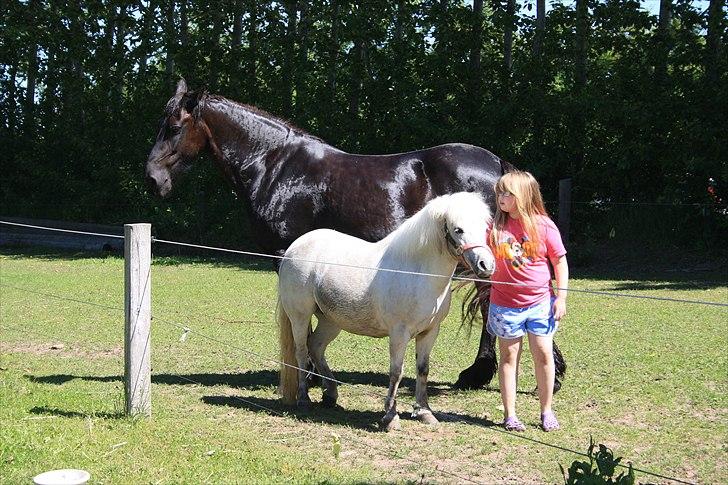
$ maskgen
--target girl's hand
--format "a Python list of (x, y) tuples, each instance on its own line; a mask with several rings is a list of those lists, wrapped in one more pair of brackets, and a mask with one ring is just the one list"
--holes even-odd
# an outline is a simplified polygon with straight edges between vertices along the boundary
[(557, 297), (554, 302), (552, 310), (553, 314), (555, 320), (560, 321), (566, 314), (566, 303), (565, 298)]

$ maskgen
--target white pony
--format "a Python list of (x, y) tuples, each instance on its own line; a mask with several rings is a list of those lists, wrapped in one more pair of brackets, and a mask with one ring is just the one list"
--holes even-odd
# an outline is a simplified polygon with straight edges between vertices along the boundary
[[(315, 230), (300, 237), (287, 250), (279, 270), (277, 319), (280, 329), (280, 345), (282, 360), (279, 389), (285, 403), (307, 407), (310, 403), (305, 369), (309, 356), (323, 379), (323, 405), (334, 406), (338, 397), (336, 382), (324, 356), (325, 349), (342, 329), (355, 334), (376, 337), (389, 336), (390, 364), (390, 381), (381, 426), (387, 430), (400, 428), (395, 399), (403, 371), (403, 362), (407, 343), (415, 336), (417, 365), (416, 402), (412, 416), (428, 424), (438, 423), (428, 405), (426, 387), (430, 355), (442, 321), (448, 313), (451, 299), (451, 277), (461, 256), (479, 277), (489, 277), (494, 270), (495, 260), (484, 239), (491, 216), (490, 210), (478, 194), (461, 192), (435, 198), (383, 240), (372, 243), (328, 229)], [(318, 322), (315, 331), (311, 332), (311, 315), (316, 315)], [(410, 274), (405, 272), (435, 274), (443, 277)]]

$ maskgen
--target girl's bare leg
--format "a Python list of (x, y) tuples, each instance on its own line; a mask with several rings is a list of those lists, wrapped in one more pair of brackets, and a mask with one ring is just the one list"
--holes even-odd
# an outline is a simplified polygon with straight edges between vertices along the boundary
[(522, 338), (510, 339), (499, 338), (498, 340), (500, 356), (499, 377), (500, 391), (504, 409), (504, 418), (506, 419), (516, 415), (515, 407), (518, 369), (522, 347)]
[(533, 358), (539, 398), (541, 410), (541, 414), (551, 411), (554, 385), (555, 369), (553, 354), (553, 336), (539, 336), (528, 333), (529, 347)]

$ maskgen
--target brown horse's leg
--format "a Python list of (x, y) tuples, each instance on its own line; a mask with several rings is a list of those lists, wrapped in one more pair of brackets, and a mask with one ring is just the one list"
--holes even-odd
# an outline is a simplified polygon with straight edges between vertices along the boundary
[(471, 366), (461, 372), (456, 382), (453, 387), (459, 389), (477, 389), (488, 385), (497, 371), (498, 366), (495, 348), (495, 337), (489, 334), (486, 329), (486, 325), (489, 305), (490, 284), (486, 283), (476, 282), (475, 284), (477, 291), (475, 297), (480, 308), (483, 323), (478, 352), (474, 362)]

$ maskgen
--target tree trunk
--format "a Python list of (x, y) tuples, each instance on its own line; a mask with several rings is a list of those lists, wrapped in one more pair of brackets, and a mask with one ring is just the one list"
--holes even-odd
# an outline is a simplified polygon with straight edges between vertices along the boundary
[(576, 0), (576, 33), (575, 56), (575, 64), (574, 79), (576, 91), (580, 93), (586, 85), (587, 77), (588, 36), (589, 30), (588, 4), (587, 0)]
[(8, 101), (7, 105), (8, 115), (8, 128), (11, 133), (16, 130), (16, 113), (17, 109), (16, 94), (16, 82), (18, 66), (17, 65), (17, 59), (13, 58), (11, 62), (9, 76), (7, 92), (7, 97)]
[[(38, 46), (36, 42), (31, 41), (28, 50), (26, 81), (26, 89), (24, 103), (24, 125), (28, 133), (33, 133), (35, 125), (35, 100), (36, 82), (39, 68), (38, 51)], [(38, 14), (39, 6), (37, 0), (31, 0), (28, 5), (28, 16), (33, 29), (37, 26), (39, 21)], [(37, 36), (34, 35), (30, 38), (34, 40)]]
[[(71, 38), (68, 48), (70, 60), (69, 72), (71, 73), (70, 78), (67, 82), (63, 93), (66, 103), (60, 108), (63, 110), (72, 109), (72, 116), (79, 119), (80, 129), (84, 130), (87, 124), (85, 105), (85, 98), (84, 94), (86, 82), (84, 76), (83, 63), (87, 56), (86, 47), (86, 32), (83, 20), (83, 16), (80, 4), (70, 3), (70, 23), (69, 27)], [(73, 106), (69, 108), (69, 103)]]
[(187, 0), (180, 0), (180, 20), (179, 39), (179, 43), (183, 48), (188, 45), (189, 37), (189, 23), (187, 7)]
[(210, 56), (207, 85), (213, 92), (217, 91), (221, 72), (222, 72), (221, 65), (224, 59), (224, 55), (222, 51), (221, 40), (221, 36), (223, 31), (224, 13), (224, 8), (225, 2), (217, 2), (212, 4), (210, 15), (211, 25), (208, 36), (210, 44), (209, 50)]
[(533, 90), (538, 101), (533, 104), (533, 134), (536, 156), (540, 157), (543, 149), (544, 129), (544, 116), (543, 101), (546, 89), (545, 68), (542, 51), (543, 51), (543, 42), (545, 34), (545, 0), (536, 0), (537, 11), (534, 40), (532, 48), (534, 72), (534, 83)]
[(333, 112), (335, 108), (336, 88), (336, 74), (338, 67), (338, 61), (339, 47), (338, 43), (339, 23), (340, 8), (338, 0), (332, 0), (331, 40), (329, 44), (329, 66), (327, 80), (327, 84), (329, 92), (329, 109)]
[(708, 23), (706, 39), (705, 62), (705, 82), (709, 92), (713, 92), (720, 79), (721, 50), (722, 50), (721, 40), (723, 35), (723, 11), (725, 0), (710, 0), (708, 11)]
[(656, 36), (657, 45), (656, 46), (655, 81), (658, 86), (664, 86), (667, 81), (667, 70), (668, 60), (671, 48), (671, 30), (670, 26), (672, 17), (672, 5), (671, 0), (660, 0), (658, 28)]
[(574, 82), (574, 101), (575, 105), (573, 125), (574, 137), (573, 159), (569, 169), (569, 175), (578, 176), (584, 166), (586, 135), (586, 110), (587, 104), (584, 98), (584, 92), (587, 82), (587, 69), (588, 35), (590, 25), (587, 0), (576, 0), (576, 28), (575, 51)]
[(255, 104), (258, 100), (257, 57), (258, 59), (258, 25), (259, 17), (258, 0), (250, 0), (248, 3), (249, 18), (248, 35), (248, 61), (247, 76), (248, 82), (247, 91), (249, 102)]
[(535, 27), (535, 32), (534, 41), (532, 49), (533, 55), (536, 58), (540, 59), (542, 53), (545, 28), (545, 0), (536, 0), (537, 12)]
[(143, 18), (143, 22), (141, 36), (141, 43), (137, 60), (139, 63), (141, 75), (146, 74), (149, 57), (152, 49), (151, 44), (151, 39), (156, 36), (156, 31), (154, 28), (154, 22), (156, 18), (156, 2), (153, 0), (149, 0), (146, 10), (140, 4), (139, 11)]
[[(175, 68), (175, 57), (177, 41), (177, 38), (175, 26), (175, 0), (169, 0), (165, 6), (165, 27), (166, 47), (165, 74), (166, 84), (172, 88), (176, 82), (173, 78)], [(185, 0), (182, 0), (183, 5)]]
[(472, 36), (473, 42), (470, 53), (470, 63), (471, 74), (478, 82), (475, 84), (479, 85), (479, 76), (481, 63), (482, 45), (483, 19), (483, 0), (474, 0), (473, 3)]
[(363, 69), (364, 48), (362, 39), (359, 38), (354, 40), (354, 47), (352, 51), (352, 73), (353, 77), (352, 82), (352, 89), (349, 101), (349, 110), (350, 118), (354, 121), (358, 120), (359, 112), (360, 95), (362, 87)]
[(308, 8), (308, 2), (302, 0), (300, 8), (300, 12), (299, 31), (297, 35), (299, 42), (298, 61), (295, 66), (296, 92), (296, 101), (295, 105), (296, 119), (300, 119), (300, 117), (304, 115), (305, 107), (307, 84), (308, 62), (308, 41), (310, 22), (310, 18)]
[(233, 28), (231, 40), (231, 47), (234, 51), (241, 46), (242, 42), (242, 26), (243, 4), (242, 0), (235, 0), (233, 8)]
[[(50, 127), (55, 120), (58, 112), (58, 106), (60, 101), (59, 86), (61, 82), (60, 77), (62, 70), (62, 63), (59, 59), (59, 47), (58, 43), (50, 43), (46, 51), (47, 58), (46, 61), (46, 70), (44, 96), (40, 99), (43, 106), (43, 112), (47, 114), (47, 120), (53, 120), (49, 124)], [(50, 28), (57, 28), (58, 19), (50, 22)]]
[(509, 78), (512, 71), (512, 58), (513, 38), (515, 27), (515, 0), (506, 0), (506, 13), (504, 33), (504, 46), (503, 50), (504, 60), (504, 68), (507, 75)]
[(473, 5), (471, 24), (471, 39), (472, 43), (470, 47), (469, 60), (469, 70), (468, 77), (466, 81), (466, 97), (462, 102), (463, 113), (465, 122), (469, 132), (467, 141), (474, 142), (476, 134), (481, 131), (481, 127), (482, 85), (481, 60), (483, 40), (483, 0), (474, 0)]
[(26, 129), (30, 131), (35, 125), (35, 98), (36, 82), (38, 70), (38, 49), (37, 44), (31, 43), (28, 52), (28, 67), (26, 75), (26, 88), (24, 106), (24, 120)]
[(297, 29), (297, 0), (289, 1), (285, 1), (285, 7), (287, 14), (287, 24), (285, 46), (285, 67), (283, 71), (283, 114), (290, 118), (292, 115), (293, 95), (293, 79), (296, 75), (295, 56), (295, 45)]
[(126, 74), (126, 65), (125, 61), (126, 49), (126, 29), (128, 13), (128, 6), (123, 3), (119, 6), (118, 20), (116, 23), (116, 37), (113, 51), (115, 70), (111, 81), (112, 89), (111, 104), (117, 108), (121, 109), (123, 98), (123, 87)]

